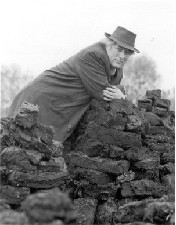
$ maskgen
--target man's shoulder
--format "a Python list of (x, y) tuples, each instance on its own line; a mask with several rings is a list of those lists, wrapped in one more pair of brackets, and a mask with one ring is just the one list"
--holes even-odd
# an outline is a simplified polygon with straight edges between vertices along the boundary
[(97, 42), (91, 45), (86, 47), (79, 52), (83, 54), (90, 53), (94, 53), (98, 55), (106, 55), (106, 51), (105, 46), (104, 44), (100, 42)]
[(83, 49), (79, 52), (79, 55), (83, 57), (86, 56), (91, 56), (96, 58), (100, 58), (104, 60), (108, 60), (108, 57), (105, 46), (104, 44), (100, 42), (97, 42)]

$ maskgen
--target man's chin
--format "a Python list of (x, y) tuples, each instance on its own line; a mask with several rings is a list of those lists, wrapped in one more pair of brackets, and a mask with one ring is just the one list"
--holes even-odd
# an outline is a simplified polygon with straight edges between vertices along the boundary
[(120, 62), (118, 62), (114, 60), (114, 63), (113, 61), (111, 66), (117, 69), (120, 68), (122, 68), (124, 64)]
[(123, 64), (117, 64), (112, 66), (115, 67), (113, 68), (119, 69), (123, 67)]

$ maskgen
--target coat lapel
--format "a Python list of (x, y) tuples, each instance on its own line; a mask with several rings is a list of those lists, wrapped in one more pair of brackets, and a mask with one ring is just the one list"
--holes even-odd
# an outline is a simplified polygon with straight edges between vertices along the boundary
[(107, 54), (106, 48), (104, 43), (100, 42), (99, 43), (100, 47), (101, 46), (107, 57), (107, 66), (105, 66), (105, 69), (108, 81), (109, 83), (111, 81), (110, 70), (110, 63), (109, 58)]
[(106, 48), (104, 43), (100, 42), (99, 45), (100, 45), (107, 56), (108, 60), (108, 66), (105, 67), (107, 78), (109, 83), (113, 85), (121, 84), (120, 83), (120, 82), (123, 76), (123, 68), (119, 69), (121, 70), (116, 70), (115, 74), (112, 76), (110, 74), (110, 63), (109, 58), (107, 54)]

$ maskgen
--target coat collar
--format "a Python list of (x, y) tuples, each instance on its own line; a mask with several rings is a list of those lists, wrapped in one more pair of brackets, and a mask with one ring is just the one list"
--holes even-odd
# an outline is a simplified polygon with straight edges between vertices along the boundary
[(105, 44), (101, 42), (99, 42), (99, 46), (100, 45), (107, 56), (109, 64), (109, 68), (107, 72), (107, 76), (108, 82), (111, 84), (115, 84), (120, 82), (118, 82), (119, 80), (119, 76), (124, 76), (120, 74), (123, 74), (123, 68), (119, 69), (116, 69), (116, 71), (114, 75), (110, 75), (110, 62), (106, 49)]
[(105, 53), (106, 54), (108, 63), (109, 63), (108, 70), (106, 70), (106, 73), (107, 77), (109, 83), (111, 78), (110, 73), (110, 62), (107, 52), (106, 48), (104, 43), (100, 42), (97, 44), (99, 44)]

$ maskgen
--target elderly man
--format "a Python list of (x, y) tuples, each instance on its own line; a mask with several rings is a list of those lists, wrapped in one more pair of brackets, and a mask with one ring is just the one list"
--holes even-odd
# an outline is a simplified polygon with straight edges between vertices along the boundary
[(39, 112), (38, 121), (48, 126), (52, 126), (56, 129), (54, 139), (62, 143), (67, 139), (81, 118), (88, 108), (92, 99), (110, 101), (113, 99), (120, 99), (126, 97), (118, 87), (123, 76), (123, 66), (134, 52), (140, 52), (134, 48), (136, 35), (133, 33), (122, 27), (117, 27), (117, 28), (112, 35), (105, 33), (106, 38), (82, 50), (75, 55), (52, 68), (45, 71), (23, 89), (15, 98), (9, 110), (9, 116), (12, 116), (16, 114), (19, 107), (25, 101), (39, 105)]

